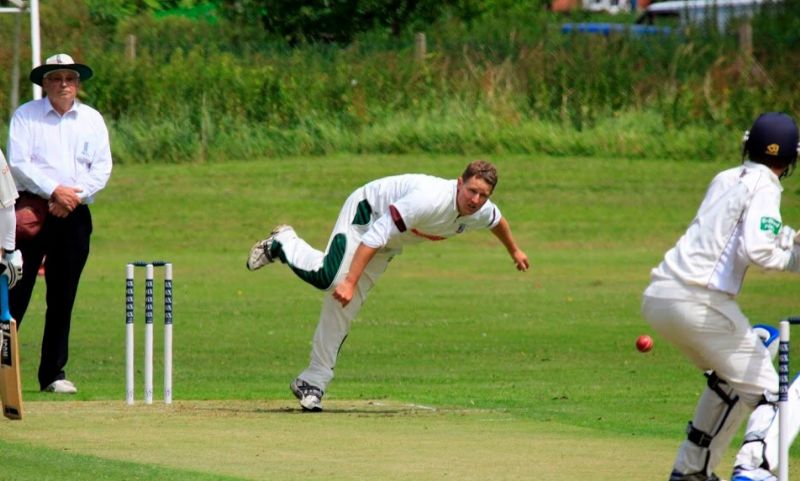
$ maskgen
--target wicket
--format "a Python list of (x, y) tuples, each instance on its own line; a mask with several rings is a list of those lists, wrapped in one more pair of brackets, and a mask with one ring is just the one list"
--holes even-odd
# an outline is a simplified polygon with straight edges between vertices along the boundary
[(172, 288), (173, 276), (172, 263), (164, 261), (135, 261), (126, 265), (126, 349), (126, 402), (129, 406), (134, 404), (134, 295), (135, 267), (145, 267), (145, 315), (144, 352), (144, 404), (152, 404), (153, 400), (153, 303), (154, 267), (164, 267), (164, 404), (172, 404), (172, 327), (173, 323), (172, 306)]
[(779, 387), (778, 413), (779, 429), (779, 466), (778, 481), (789, 481), (789, 450), (791, 442), (789, 428), (789, 421), (790, 409), (789, 402), (790, 372), (790, 357), (789, 353), (790, 341), (790, 326), (793, 324), (800, 324), (800, 317), (790, 317), (781, 321), (779, 331), (780, 332), (778, 353), (779, 359), (778, 363)]

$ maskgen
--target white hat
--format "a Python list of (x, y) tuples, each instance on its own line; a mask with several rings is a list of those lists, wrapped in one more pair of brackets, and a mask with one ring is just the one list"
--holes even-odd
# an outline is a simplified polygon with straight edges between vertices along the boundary
[(59, 53), (48, 58), (45, 63), (34, 68), (31, 72), (29, 77), (32, 82), (41, 86), (44, 76), (53, 71), (60, 70), (71, 70), (77, 72), (81, 80), (86, 80), (92, 77), (93, 73), (92, 69), (86, 65), (75, 63), (72, 57), (63, 53)]

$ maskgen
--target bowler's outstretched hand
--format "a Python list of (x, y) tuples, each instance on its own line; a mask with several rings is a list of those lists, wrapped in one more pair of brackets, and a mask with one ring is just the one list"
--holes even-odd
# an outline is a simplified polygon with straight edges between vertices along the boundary
[(523, 272), (528, 270), (530, 266), (528, 258), (526, 254), (521, 250), (517, 249), (517, 250), (513, 252), (512, 256), (518, 270)]

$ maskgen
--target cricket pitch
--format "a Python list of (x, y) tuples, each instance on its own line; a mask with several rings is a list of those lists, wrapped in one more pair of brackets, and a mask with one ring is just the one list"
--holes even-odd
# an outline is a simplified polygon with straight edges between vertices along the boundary
[(467, 481), (591, 479), (595, 480), (664, 479), (671, 465), (679, 440), (673, 442), (637, 436), (605, 437), (597, 431), (516, 418), (505, 412), (482, 410), (452, 410), (382, 401), (326, 401), (324, 413), (304, 413), (291, 401), (206, 401), (176, 402), (169, 407), (162, 404), (126, 406), (123, 402), (33, 402), (26, 404), (26, 418), (20, 422), (0, 423), (0, 433), (4, 441), (109, 459), (246, 479), (276, 481), (315, 478), (328, 480), (437, 481), (444, 479)]

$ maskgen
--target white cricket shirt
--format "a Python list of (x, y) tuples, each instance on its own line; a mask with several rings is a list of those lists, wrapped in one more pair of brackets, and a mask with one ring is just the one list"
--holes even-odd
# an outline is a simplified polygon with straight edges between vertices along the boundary
[(48, 199), (58, 185), (78, 187), (83, 190), (79, 195), (84, 204), (91, 203), (95, 194), (104, 188), (111, 174), (112, 162), (108, 132), (101, 114), (94, 109), (76, 100), (71, 109), (61, 116), (53, 108), (47, 97), (28, 102), (19, 107), (13, 115), (9, 129), (8, 162), (19, 190), (33, 193)]
[(662, 263), (652, 271), (652, 281), (644, 295), (671, 298), (687, 294), (676, 286), (683, 286), (696, 294), (698, 287), (720, 292), (733, 296), (738, 294), (748, 267), (754, 265), (773, 270), (800, 270), (800, 246), (786, 251), (779, 246), (778, 235), (782, 225), (780, 210), (782, 187), (777, 176), (766, 166), (748, 161), (742, 165), (719, 173), (712, 181), (694, 220), (675, 246), (667, 252)]
[(474, 214), (467, 216), (459, 216), (456, 203), (457, 179), (447, 179), (421, 174), (407, 174), (382, 178), (371, 182), (362, 187), (363, 195), (378, 218), (369, 228), (362, 238), (364, 244), (373, 248), (399, 249), (406, 245), (417, 243), (427, 240), (436, 241), (445, 239), (470, 230), (495, 227), (501, 219), (501, 214), (498, 208), (489, 200)]

